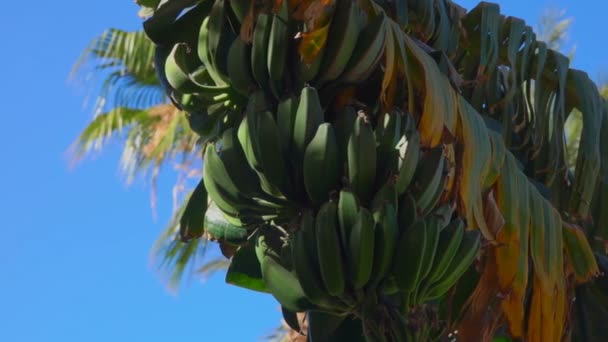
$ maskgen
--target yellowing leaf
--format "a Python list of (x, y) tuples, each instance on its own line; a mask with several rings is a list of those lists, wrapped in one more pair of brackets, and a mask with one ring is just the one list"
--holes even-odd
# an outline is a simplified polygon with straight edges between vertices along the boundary
[(569, 261), (573, 267), (575, 275), (575, 279), (578, 284), (586, 282), (599, 274), (599, 267), (582, 229), (572, 224), (564, 223), (563, 236), (566, 251), (569, 258)]
[(535, 342), (556, 341), (552, 338), (553, 326), (553, 322), (549, 319), (552, 317), (546, 315), (546, 300), (547, 294), (539, 283), (541, 282), (538, 277), (534, 277), (532, 287), (533, 285), (528, 323), (528, 332), (526, 341), (531, 342)]
[(510, 155), (504, 162), (501, 174), (496, 183), (496, 193), (497, 205), (500, 209), (505, 219), (505, 224), (497, 236), (495, 251), (496, 272), (498, 279), (498, 286), (504, 297), (502, 304), (503, 311), (509, 323), (509, 331), (514, 337), (521, 338), (524, 334), (524, 321), (525, 317), (524, 300), (528, 283), (528, 267), (529, 257), (528, 250), (529, 230), (528, 209), (528, 185), (525, 176), (520, 173)]
[(397, 35), (392, 32), (399, 28), (391, 21), (392, 25), (388, 26), (385, 47), (385, 68), (381, 88), (381, 94), (380, 92), (381, 100), (387, 112), (393, 104), (394, 95), (394, 91), (392, 95), (388, 93), (390, 87), (396, 83), (397, 74), (396, 71), (396, 56), (395, 39), (397, 39)]
[(505, 224), (505, 220), (496, 203), (495, 196), (493, 191), (489, 191), (485, 196), (483, 201), (484, 215), (487, 223), (490, 230), (494, 235), (498, 235), (500, 231), (501, 231)]
[(313, 62), (327, 42), (327, 39), (329, 27), (329, 22), (328, 24), (318, 29), (311, 32), (302, 33), (300, 34), (302, 39), (300, 42), (298, 49), (300, 55), (302, 59), (305, 63), (309, 64), (313, 63)]
[(407, 35), (402, 35), (408, 52), (413, 58), (410, 59), (411, 63), (406, 76), (412, 80), (413, 86), (417, 89), (424, 89), (424, 104), (423, 111), (419, 127), (422, 145), (428, 147), (436, 147), (441, 143), (445, 124), (445, 115), (448, 113), (453, 115), (454, 111), (454, 98), (449, 96), (448, 91), (450, 91), (435, 62)]
[(467, 220), (470, 227), (478, 227), (486, 239), (493, 242), (496, 238), (487, 225), (483, 212), (483, 207), (481, 185), (480, 180), (484, 179), (488, 173), (491, 155), (489, 143), (489, 139), (485, 125), (477, 112), (461, 97), (458, 105), (459, 127), (457, 130), (457, 137), (463, 146), (461, 169), (459, 171), (461, 175), (461, 182), (459, 192), (460, 208), (459, 210)]
[(546, 234), (547, 230), (546, 225), (543, 205), (544, 203), (544, 199), (536, 189), (530, 186), (530, 209), (531, 215), (530, 248), (531, 257), (533, 262), (534, 271), (538, 279), (538, 284), (535, 286), (544, 286), (544, 291), (551, 291), (549, 279), (550, 279), (549, 270), (547, 266), (547, 258), (544, 250), (549, 247), (546, 242), (547, 240)]
[(492, 152), (492, 159), (485, 179), (483, 183), (482, 191), (486, 191), (492, 187), (496, 181), (500, 174), (502, 169), (505, 158), (506, 152), (505, 146), (501, 135), (493, 131), (489, 130), (488, 133), (490, 140)]

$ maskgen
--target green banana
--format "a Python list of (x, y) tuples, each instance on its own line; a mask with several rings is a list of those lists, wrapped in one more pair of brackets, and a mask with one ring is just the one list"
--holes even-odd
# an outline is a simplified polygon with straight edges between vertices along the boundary
[(186, 117), (188, 121), (190, 129), (191, 129), (201, 137), (201, 142), (205, 143), (217, 137), (219, 126), (219, 122), (220, 116), (215, 115), (211, 115), (205, 107), (207, 104), (203, 101), (199, 100), (195, 96), (191, 96), (186, 102), (182, 104), (181, 110), (186, 111)]
[(290, 96), (278, 102), (276, 113), (276, 119), (279, 130), (281, 141), (281, 145), (286, 155), (291, 155), (293, 148), (293, 137), (299, 98), (296, 96)]
[(377, 177), (379, 182), (381, 182), (397, 173), (399, 161), (399, 154), (396, 147), (398, 144), (403, 133), (402, 113), (396, 110), (392, 110), (379, 118), (375, 132), (377, 143)]
[(385, 14), (381, 13), (371, 19), (367, 25), (363, 29), (358, 39), (357, 44), (351, 56), (343, 74), (339, 78), (342, 83), (358, 83), (366, 80), (376, 67), (380, 61), (383, 53), (386, 37), (386, 21)]
[(251, 57), (251, 47), (249, 46), (238, 37), (233, 42), (228, 52), (227, 59), (227, 71), (232, 87), (241, 94), (247, 96), (255, 89), (258, 87), (252, 73), (250, 61)]
[(303, 172), (305, 189), (311, 201), (317, 206), (326, 201), (329, 197), (330, 192), (334, 190), (338, 187), (340, 174), (338, 160), (338, 148), (334, 132), (330, 123), (324, 123), (319, 126), (315, 135), (309, 144), (305, 151), (303, 163)]
[(338, 230), (337, 205), (334, 201), (330, 201), (323, 204), (318, 212), (315, 224), (315, 231), (316, 235), (318, 256), (320, 264), (321, 275), (328, 293), (333, 296), (339, 296), (344, 293), (345, 285), (345, 276)]
[(187, 94), (196, 92), (199, 87), (190, 80), (189, 73), (193, 72), (201, 63), (193, 59), (190, 49), (187, 44), (179, 43), (175, 44), (165, 61), (164, 67), (166, 80), (172, 88), (182, 93)]
[(319, 96), (317, 90), (312, 87), (304, 87), (301, 92), (300, 98), (296, 112), (296, 115), (293, 134), (293, 140), (296, 154), (302, 157), (306, 148), (316, 132), (318, 126), (324, 122), (324, 112), (320, 102)]
[(441, 232), (439, 238), (439, 243), (437, 249), (437, 254), (433, 264), (432, 269), (427, 278), (426, 283), (433, 283), (440, 279), (448, 269), (457, 252), (463, 238), (465, 226), (464, 222), (460, 219), (456, 218), (447, 225)]
[(427, 241), (427, 228), (424, 220), (418, 220), (408, 227), (401, 235), (398, 241), (393, 263), (392, 272), (395, 278), (396, 283), (399, 289), (410, 293), (414, 291), (420, 281), (423, 267), (422, 261), (426, 251)]
[(415, 221), (419, 219), (415, 200), (412, 195), (407, 191), (402, 197), (399, 202), (398, 217), (399, 226), (402, 233), (409, 228)]
[(173, 49), (173, 47), (161, 46), (156, 45), (154, 50), (153, 65), (154, 70), (159, 83), (163, 88), (165, 93), (170, 100), (175, 106), (181, 110), (183, 107), (178, 99), (179, 95), (173, 87), (169, 83), (166, 76), (165, 69), (166, 60)]
[(425, 218), (426, 224), (426, 245), (424, 248), (424, 252), (422, 255), (420, 272), (416, 288), (416, 292), (412, 304), (416, 305), (421, 298), (422, 284), (423, 282), (429, 274), (432, 268), (437, 250), (439, 240), (440, 232), (443, 227), (441, 224), (443, 222), (438, 218), (432, 215)]
[(347, 189), (342, 189), (340, 192), (338, 202), (338, 218), (340, 229), (340, 239), (342, 243), (342, 247), (347, 250), (350, 239), (351, 230), (357, 219), (359, 211), (359, 204), (357, 199), (353, 192)]
[(424, 297), (423, 297), (425, 301), (437, 299), (444, 295), (458, 280), (466, 271), (471, 265), (475, 259), (481, 245), (481, 240), (479, 231), (465, 231), (462, 241), (455, 256), (449, 266), (446, 273), (437, 281), (429, 286), (428, 290)]
[(259, 178), (255, 172), (246, 164), (247, 162), (245, 155), (238, 140), (238, 136), (234, 128), (229, 128), (222, 134), (221, 145), (220, 158), (225, 166), (226, 171), (228, 176), (243, 195), (247, 197), (255, 197), (260, 195), (261, 191)]
[(233, 128), (229, 128), (222, 133), (220, 158), (225, 166), (226, 172), (243, 196), (250, 198), (259, 198), (270, 203), (276, 203), (277, 207), (290, 205), (287, 201), (283, 201), (276, 198), (265, 193), (262, 189), (259, 177), (254, 170), (249, 167), (245, 154), (241, 147), (236, 130)]
[(373, 197), (371, 208), (374, 209), (378, 208), (385, 204), (389, 204), (393, 206), (393, 208), (398, 208), (398, 197), (396, 189), (395, 184), (392, 179), (388, 179), (390, 180), (384, 184)]
[(328, 295), (320, 272), (315, 229), (315, 218), (310, 210), (306, 210), (301, 216), (299, 229), (294, 235), (291, 248), (294, 270), (300, 282), (302, 289), (311, 302), (322, 308), (330, 310), (337, 310), (344, 309), (336, 300)]
[(215, 1), (185, 1), (180, 3), (173, 1), (161, 1), (160, 6), (154, 11), (154, 15), (144, 22), (143, 28), (148, 38), (158, 46), (171, 46), (176, 43), (181, 42), (195, 46), (198, 35), (197, 29), (205, 18), (209, 16), (211, 10)]
[(426, 235), (426, 243), (425, 252), (423, 257), (421, 273), (420, 275), (421, 279), (425, 279), (429, 274), (433, 265), (438, 246), (440, 233), (443, 228), (442, 221), (440, 218), (433, 215), (429, 215), (426, 219), (425, 217), (427, 234)]
[(416, 201), (420, 212), (425, 212), (436, 204), (437, 196), (437, 192), (442, 190), (445, 168), (445, 158), (443, 155), (443, 147), (439, 147), (430, 150), (427, 154), (423, 156), (415, 172), (412, 193)]
[[(444, 163), (439, 181), (439, 185), (436, 188), (435, 192), (428, 202), (429, 204), (424, 207), (419, 207), (422, 216), (425, 216), (431, 212), (435, 208), (444, 192), (447, 181), (447, 162)], [(446, 215), (451, 214), (451, 206), (443, 206), (440, 208), (444, 208), (441, 213), (437, 213), (445, 218)]]
[(250, 0), (230, 0), (229, 2), (232, 10), (237, 20), (242, 24), (243, 21), (246, 16), (248, 11), (251, 4)]
[(371, 199), (376, 173), (376, 144), (373, 132), (370, 125), (366, 123), (364, 117), (358, 117), (355, 122), (352, 134), (349, 140), (347, 150), (348, 179), (353, 190), (364, 203)]
[(211, 55), (209, 50), (210, 28), (209, 29), (210, 18), (208, 15), (203, 21), (200, 28), (197, 49), (198, 56), (200, 60), (208, 71), (209, 75), (217, 86), (224, 86), (229, 84), (228, 79), (217, 70), (214, 64), (213, 59)]
[(167, 6), (167, 1), (165, 1), (155, 9), (153, 16), (146, 20), (143, 24), (143, 28), (146, 35), (156, 46), (165, 46), (172, 45), (178, 42), (191, 42), (189, 35), (190, 31), (182, 29), (185, 27), (196, 27), (200, 26), (200, 21), (209, 14), (213, 3), (210, 1), (204, 1), (185, 13), (184, 15), (180, 16), (185, 7), (190, 7), (193, 2), (177, 4), (174, 2)]
[(252, 135), (256, 135), (256, 147), (255, 152), (258, 156), (262, 164), (262, 172), (263, 178), (267, 179), (272, 186), (278, 188), (283, 195), (288, 196), (291, 192), (291, 186), (289, 181), (289, 177), (284, 166), (286, 164), (280, 141), (280, 133), (272, 113), (268, 111), (264, 111), (253, 115), (257, 122), (255, 126), (256, 130)]
[(217, 205), (222, 211), (231, 215), (238, 216), (241, 208), (239, 208), (243, 199), (240, 195), (236, 186), (228, 175), (226, 169), (217, 152), (214, 144), (208, 144), (205, 150), (205, 159), (203, 165), (203, 177), (205, 188), (207, 189), (209, 196)]
[(289, 38), (288, 13), (288, 1), (283, 1), (281, 6), (277, 15), (274, 16), (270, 30), (268, 46), (267, 47), (267, 62), (268, 74), (271, 81), (282, 81), (286, 63), (290, 37)]
[(248, 163), (251, 168), (258, 172), (262, 170), (262, 164), (257, 155), (255, 151), (256, 147), (252, 140), (256, 137), (251, 138), (254, 133), (252, 131), (256, 122), (255, 116), (257, 113), (253, 112), (248, 105), (246, 116), (241, 122), (238, 129), (237, 134), (239, 142), (242, 147)]
[(269, 193), (276, 196), (286, 195), (290, 193), (289, 179), (284, 167), (276, 167), (285, 164), (284, 156), (280, 142), (279, 131), (272, 114), (263, 108), (267, 105), (265, 101), (265, 96), (263, 91), (255, 91), (250, 97), (245, 117), (239, 126), (238, 135), (239, 142), (242, 146), (247, 160), (249, 164), (259, 175), (263, 189)]
[(346, 67), (351, 56), (357, 44), (357, 41), (362, 28), (361, 15), (360, 7), (354, 1), (348, 0), (338, 0), (335, 12), (329, 30), (328, 39), (319, 77), (319, 83), (335, 80), (340, 76)]
[(249, 163), (254, 170), (258, 171), (262, 171), (262, 162), (259, 160), (255, 150), (257, 147), (255, 143), (257, 140), (257, 135), (255, 135), (255, 125), (257, 121), (255, 116), (262, 111), (266, 111), (268, 106), (266, 100), (266, 96), (262, 90), (258, 90), (251, 94), (245, 110), (245, 116), (239, 125), (238, 134), (239, 141), (241, 145)]
[(227, 76), (227, 54), (230, 46), (236, 37), (236, 33), (232, 31), (231, 27), (227, 21), (226, 4), (226, 0), (216, 0), (209, 15), (208, 30), (209, 30), (207, 43), (207, 47), (212, 67), (216, 69), (218, 73), (225, 77)]
[(420, 157), (420, 136), (417, 130), (413, 130), (405, 133), (397, 144), (396, 148), (399, 154), (399, 158), (398, 167), (399, 171), (396, 186), (399, 195), (403, 194), (409, 186), (414, 176)]
[(276, 218), (281, 210), (267, 206), (266, 203), (259, 203), (255, 199), (244, 197), (241, 192), (229, 177), (225, 166), (218, 155), (214, 145), (210, 143), (205, 150), (205, 161), (203, 164), (203, 176), (204, 184), (209, 196), (227, 216), (227, 218), (232, 218), (229, 222), (237, 225), (259, 223), (265, 220)]
[(269, 78), (267, 66), (268, 54), (268, 48), (269, 38), (271, 30), (273, 18), (274, 17), (270, 14), (263, 13), (258, 16), (254, 30), (251, 58), (251, 67), (253, 75), (260, 88), (265, 90), (269, 88)]
[(373, 273), (370, 281), (373, 286), (378, 285), (390, 271), (391, 266), (393, 259), (396, 246), (399, 236), (399, 229), (397, 219), (397, 213), (395, 208), (392, 204), (386, 203), (373, 212), (375, 224), (375, 237), (374, 252)]
[(308, 87), (304, 87), (301, 92), (300, 99), (296, 110), (292, 141), (292, 160), (295, 178), (294, 185), (299, 186), (296, 193), (301, 194), (306, 193), (302, 185), (303, 162), (305, 150), (317, 131), (318, 126), (324, 122), (324, 112), (321, 106), (316, 88)]
[(316, 308), (306, 297), (296, 276), (282, 265), (279, 255), (276, 250), (271, 245), (270, 234), (260, 233), (257, 238), (255, 247), (257, 257), (260, 263), (263, 278), (266, 287), (281, 304), (290, 311), (300, 312)]
[(225, 107), (229, 107), (231, 104), (231, 89), (229, 85), (216, 86), (211, 78), (207, 69), (203, 67), (200, 67), (189, 75), (190, 80), (196, 85), (197, 89), (195, 92), (197, 98), (208, 104), (208, 106), (219, 103), (222, 103)]
[(347, 169), (346, 167), (348, 142), (352, 133), (355, 122), (357, 118), (357, 114), (355, 110), (352, 106), (346, 106), (343, 110), (336, 114), (332, 123), (335, 131), (338, 145), (339, 149), (340, 161), (340, 169), (342, 173), (346, 174)]
[[(209, 71), (202, 65), (188, 75), (189, 79), (198, 87), (212, 87), (216, 88), (214, 83), (209, 74)], [(220, 88), (224, 88), (226, 87), (222, 87)]]
[(351, 228), (348, 243), (349, 248), (344, 250), (348, 251), (348, 267), (351, 284), (354, 289), (359, 289), (363, 287), (367, 284), (371, 277), (374, 264), (375, 228), (375, 223), (372, 214), (365, 208), (361, 207), (354, 223)]
[(213, 201), (209, 205), (204, 217), (204, 229), (207, 234), (208, 239), (215, 241), (220, 241), (235, 246), (243, 244), (247, 241), (250, 232), (247, 227), (239, 226), (230, 223), (226, 218), (226, 217)]

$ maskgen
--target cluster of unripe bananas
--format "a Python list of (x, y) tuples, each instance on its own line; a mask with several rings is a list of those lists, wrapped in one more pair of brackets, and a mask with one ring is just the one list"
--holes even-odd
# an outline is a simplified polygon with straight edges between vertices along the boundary
[(203, 181), (211, 199), (233, 224), (257, 228), (253, 240), (266, 287), (286, 309), (296, 312), (315, 310), (334, 314), (344, 319), (349, 315), (369, 318), (369, 311), (386, 304), (387, 298), (400, 298), (394, 305), (402, 316), (411, 308), (442, 297), (456, 282), (474, 261), (480, 245), (478, 231), (466, 231), (464, 222), (454, 215), (452, 207), (447, 204), (438, 206), (446, 183), (447, 161), (441, 148), (422, 151), (412, 115), (395, 110), (388, 113), (371, 115), (347, 106), (328, 123), (315, 88), (304, 87), (300, 95), (281, 101), (275, 110), (270, 109), (262, 91), (253, 93), (238, 129), (227, 129), (220, 140), (206, 146)]
[(356, 1), (338, 1), (329, 28), (325, 46), (315, 53), (313, 60), (303, 61), (298, 51), (299, 37), (308, 33), (305, 24), (290, 17), (288, 11), (289, 1), (285, 0), (277, 13), (260, 13), (254, 21), (249, 43), (242, 40), (242, 33), (251, 4), (250, 0), (216, 0), (200, 2), (177, 17), (174, 22), (152, 18), (144, 24), (147, 34), (156, 44), (155, 65), (161, 82), (175, 104), (180, 108), (188, 112), (191, 128), (204, 137), (216, 135), (238, 123), (241, 112), (252, 92), (260, 89), (270, 96), (273, 102), (279, 101), (297, 92), (305, 85), (310, 83), (318, 87), (323, 86), (328, 94), (347, 84), (357, 84), (366, 80), (377, 68), (381, 60), (386, 33), (386, 19), (384, 14), (368, 17)]
[[(392, 320), (405, 320), (410, 309), (443, 296), (472, 264), (480, 247), (478, 231), (468, 231), (448, 200), (442, 200), (450, 166), (442, 146), (431, 149), (422, 148), (414, 117), (397, 108), (387, 111), (354, 99), (344, 106), (333, 106), (335, 94), (346, 86), (362, 84), (377, 70), (383, 53), (386, 20), (383, 14), (368, 18), (357, 1), (339, 0), (329, 30), (327, 43), (310, 64), (301, 61), (294, 38), (296, 32), (306, 31), (305, 24), (289, 19), (286, 0), (277, 13), (261, 13), (255, 22), (251, 44), (246, 43), (239, 35), (250, 2), (217, 0), (200, 2), (167, 27), (185, 30), (184, 38), (164, 42), (152, 23), (146, 32), (157, 44), (156, 65), (162, 82), (176, 104), (188, 112), (192, 128), (205, 138), (203, 182), (210, 199), (231, 225), (246, 229), (250, 236), (247, 243), (254, 244), (265, 286), (287, 311), (328, 315), (341, 322), (355, 319), (368, 338), (388, 336), (397, 341), (425, 341), (420, 331), (410, 323), (392, 324)], [(182, 29), (196, 26), (196, 33)], [(314, 331), (315, 325), (311, 316), (310, 330)]]

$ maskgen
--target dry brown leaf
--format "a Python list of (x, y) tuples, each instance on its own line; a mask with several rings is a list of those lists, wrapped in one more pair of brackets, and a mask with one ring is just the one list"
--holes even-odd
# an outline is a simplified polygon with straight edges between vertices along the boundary
[(495, 247), (490, 245), (488, 248), (488, 257), (486, 258), (481, 277), (473, 293), (465, 304), (463, 310), (463, 319), (453, 328), (459, 331), (458, 337), (459, 341), (478, 341), (482, 342), (491, 341), (495, 331), (498, 329), (503, 318), (498, 304), (500, 300), (497, 291), (498, 280), (495, 266), (492, 261), (494, 259), (493, 252)]

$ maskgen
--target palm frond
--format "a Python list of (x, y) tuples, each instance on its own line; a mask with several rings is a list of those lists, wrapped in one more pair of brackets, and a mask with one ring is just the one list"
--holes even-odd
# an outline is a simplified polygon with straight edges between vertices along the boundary
[(160, 86), (156, 76), (153, 63), (155, 47), (142, 31), (134, 31), (130, 32), (117, 29), (109, 29), (93, 40), (85, 50), (74, 66), (71, 75), (72, 79), (78, 75), (85, 74), (85, 80), (90, 81), (100, 76), (103, 81), (97, 97), (96, 110), (107, 108), (127, 106), (137, 108), (143, 108), (166, 102), (166, 98), (163, 90)]
[(88, 124), (73, 144), (72, 148), (74, 152), (74, 159), (78, 160), (88, 153), (101, 150), (108, 142), (111, 138), (119, 136), (123, 133), (126, 133), (127, 129), (133, 126), (143, 127), (152, 125), (151, 124), (156, 118), (150, 117), (149, 112), (145, 110), (121, 107), (119, 107), (97, 116)]
[[(119, 166), (128, 184), (139, 175), (150, 176), (152, 189), (151, 202), (154, 210), (156, 201), (156, 181), (162, 167), (172, 163), (178, 172), (177, 189), (197, 168), (198, 138), (190, 129), (185, 115), (167, 101), (164, 91), (158, 81), (154, 67), (154, 46), (142, 31), (129, 32), (116, 29), (109, 29), (91, 42), (73, 68), (71, 76), (84, 75), (87, 82), (100, 78), (102, 79), (95, 106), (96, 116), (83, 131), (72, 146), (72, 150), (75, 162), (92, 152), (101, 150), (114, 140), (124, 146)], [(154, 247), (155, 260), (162, 276), (167, 278), (170, 288), (175, 289), (186, 273), (194, 273), (206, 249), (206, 240), (200, 238), (183, 244), (178, 238), (180, 209), (176, 212)], [(174, 208), (184, 204), (174, 197)]]
[(213, 259), (206, 263), (195, 272), (204, 279), (210, 277), (216, 273), (227, 270), (230, 265), (230, 260), (225, 258), (224, 256), (220, 256), (214, 259)]
[(185, 209), (187, 201), (182, 201), (179, 209), (175, 211), (173, 216), (169, 223), (157, 240), (152, 249), (152, 260), (164, 281), (166, 281), (169, 289), (176, 291), (184, 279), (200, 270), (201, 266), (196, 266), (201, 263), (208, 246), (208, 240), (203, 238), (199, 239), (193, 239), (187, 242), (180, 241), (179, 236), (179, 220)]
[(137, 174), (146, 174), (147, 171), (152, 170), (153, 182), (161, 166), (167, 162), (176, 161), (181, 170), (187, 165), (192, 165), (199, 149), (197, 145), (197, 136), (189, 128), (185, 115), (170, 104), (157, 107), (149, 112), (149, 117), (156, 118), (152, 126), (133, 126), (128, 135), (120, 162), (121, 168), (126, 177), (127, 183), (131, 183)]
[[(545, 11), (541, 17), (537, 26), (537, 40), (545, 42), (549, 48), (558, 51), (562, 51), (569, 40), (569, 32), (574, 19), (565, 16), (566, 11), (553, 8), (550, 8)], [(573, 47), (569, 54), (569, 58), (572, 60), (575, 51), (575, 47)]]

